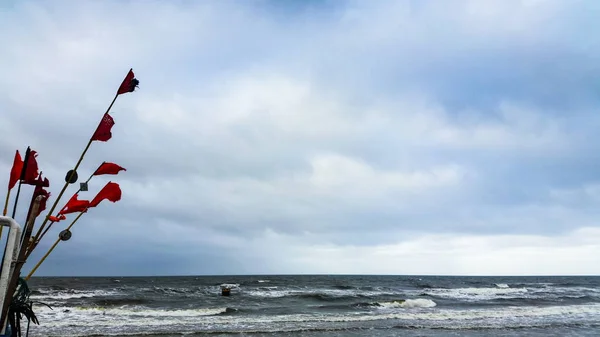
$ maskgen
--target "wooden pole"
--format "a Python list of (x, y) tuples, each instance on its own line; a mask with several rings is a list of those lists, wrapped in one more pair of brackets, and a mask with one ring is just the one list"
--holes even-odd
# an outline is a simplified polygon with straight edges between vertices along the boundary
[[(8, 208), (9, 201), (11, 192), (11, 189), (9, 189), (7, 193), (3, 210), (3, 216), (6, 216)], [(4, 227), (0, 226), (0, 229)], [(1, 229), (0, 232), (1, 234)]]
[(27, 168), (31, 151), (30, 147), (28, 147), (25, 154), (23, 163), (23, 167), (20, 174), (18, 187), (16, 196), (13, 209), (12, 216), (13, 220), (15, 218), (18, 201), (22, 184), (22, 182), (25, 178), (25, 175), (27, 171)]
[[(7, 194), (3, 210), (3, 216), (6, 216), (11, 192), (11, 189), (9, 189), (7, 193)], [(2, 233), (4, 226), (0, 226), (0, 239), (1, 241)]]
[[(8, 308), (13, 299), (13, 295), (15, 291), (22, 266), (25, 262), (24, 257), (26, 247), (22, 245), (19, 251), (18, 257), (15, 262), (15, 266), (5, 295), (7, 297), (4, 302), (0, 317), (0, 327), (4, 326), (6, 321)], [(27, 219), (24, 231), (24, 242), (26, 242), (30, 236), (35, 223), (36, 215), (39, 209), (40, 203), (44, 197), (40, 195), (35, 198), (29, 213), (29, 218)]]
[[(46, 259), (55, 248), (61, 240), (61, 239), (60, 235), (59, 237), (46, 253), (34, 267), (30, 272), (25, 278), (27, 282), (39, 267)], [(81, 212), (66, 229), (66, 231), (69, 231), (73, 226), (85, 212)]]
[[(31, 150), (29, 146), (28, 147), (24, 157), (23, 166), (20, 173), (19, 177), (19, 181), (18, 188), (15, 200), (12, 214), (12, 218), (15, 219), (16, 210), (20, 193), (22, 182), (25, 178), (25, 176), (27, 169), (30, 154)], [(6, 245), (2, 256), (3, 261), (6, 254)], [(27, 223), (27, 217), (26, 219), (25, 223)], [(0, 269), (2, 268), (1, 266)]]
[[(65, 183), (58, 196), (53, 204), (51, 208), (40, 227), (34, 236), (34, 238), (39, 238), (42, 231), (56, 207), (58, 203), (63, 195), (75, 173), (81, 163), (93, 140), (93, 133), (88, 142), (71, 173), (67, 178)], [(105, 113), (103, 114), (102, 119), (107, 114), (109, 113), (112, 107), (119, 95), (118, 92), (113, 99)], [(102, 122), (101, 118), (100, 124)]]
[(11, 217), (14, 219), (16, 214), (16, 210), (20, 193), (21, 188), (22, 184), (22, 182), (23, 181), (19, 180), (18, 189), (17, 187), (17, 192), (13, 208), (12, 215)]
[[(30, 256), (32, 252), (37, 246), (46, 233), (49, 231), (54, 221), (50, 221), (49, 225), (47, 226), (43, 232), (39, 235), (42, 229), (42, 226), (38, 231), (38, 233), (34, 236), (29, 244), (28, 250), (26, 255), (26, 259)], [(85, 182), (86, 185), (90, 180), (91, 180), (98, 169), (96, 169)], [(75, 194), (79, 193), (81, 190), (81, 185), (80, 187)], [(105, 163), (104, 161), (101, 165)]]

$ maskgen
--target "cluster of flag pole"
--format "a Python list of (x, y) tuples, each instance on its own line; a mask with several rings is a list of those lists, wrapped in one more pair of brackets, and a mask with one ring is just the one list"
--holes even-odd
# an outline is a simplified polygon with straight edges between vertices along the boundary
[[(67, 241), (71, 236), (71, 229), (78, 220), (91, 209), (99, 205), (104, 199), (115, 203), (121, 199), (121, 190), (118, 183), (110, 181), (90, 200), (86, 199), (79, 199), (79, 193), (88, 191), (88, 184), (93, 177), (103, 175), (116, 175), (126, 169), (117, 164), (110, 162), (102, 162), (86, 181), (81, 183), (79, 188), (55, 215), (54, 212), (68, 186), (77, 182), (78, 177), (77, 170), (90, 146), (95, 141), (105, 142), (111, 139), (112, 135), (111, 130), (114, 124), (114, 119), (109, 113), (119, 95), (134, 91), (140, 82), (135, 78), (132, 68), (130, 69), (109, 106), (91, 137), (73, 169), (68, 171), (65, 177), (65, 183), (37, 231), (33, 234), (33, 222), (46, 208), (46, 204), (51, 195), (46, 189), (51, 185), (48, 178), (43, 177), (37, 162), (37, 152), (28, 147), (23, 158), (18, 150), (16, 152), (8, 183), (8, 190), (3, 209), (3, 216), (7, 216), (11, 192), (18, 183), (18, 185), (11, 217), (15, 218), (22, 185), (33, 185), (34, 189), (25, 222), (19, 255), (22, 259), (11, 277), (11, 283), (15, 284), (20, 274), (20, 267), (28, 258), (52, 226), (54, 224), (67, 219), (70, 214), (78, 213), (68, 227), (60, 232), (59, 238), (55, 242), (25, 278), (26, 281), (31, 277), (60, 241)], [(4, 323), (5, 316), (1, 318), (0, 324)], [(0, 239), (2, 235), (2, 227), (0, 227)]]

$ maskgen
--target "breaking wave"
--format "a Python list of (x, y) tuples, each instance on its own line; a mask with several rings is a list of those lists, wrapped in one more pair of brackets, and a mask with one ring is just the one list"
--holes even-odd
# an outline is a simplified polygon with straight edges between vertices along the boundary
[(433, 300), (427, 299), (408, 299), (404, 300), (397, 300), (385, 302), (377, 302), (373, 305), (387, 309), (392, 308), (431, 308), (437, 305)]

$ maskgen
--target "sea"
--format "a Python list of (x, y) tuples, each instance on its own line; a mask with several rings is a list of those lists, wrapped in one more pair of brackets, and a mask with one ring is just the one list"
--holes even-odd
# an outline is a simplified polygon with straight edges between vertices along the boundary
[[(121, 277), (37, 277), (28, 282), (39, 325), (30, 324), (29, 336), (194, 336), (199, 335), (222, 336), (527, 336), (600, 336), (600, 277), (460, 277), (434, 276), (260, 275), (254, 276)], [(221, 286), (231, 287), (230, 296), (221, 296)]]

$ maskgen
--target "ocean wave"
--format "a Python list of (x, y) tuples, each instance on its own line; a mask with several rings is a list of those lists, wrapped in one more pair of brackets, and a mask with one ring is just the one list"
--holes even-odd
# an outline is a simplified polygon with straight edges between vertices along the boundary
[[(135, 298), (158, 298), (162, 299), (195, 297), (212, 296), (220, 294), (220, 287), (200, 286), (202, 287), (156, 287), (119, 287), (108, 290), (67, 290), (35, 289), (31, 294), (31, 298), (36, 301), (55, 302), (74, 300), (97, 299), (101, 301), (109, 299), (135, 296)], [(231, 285), (233, 289), (240, 289), (235, 287), (235, 285)], [(266, 292), (270, 289), (265, 288)]]
[(93, 300), (93, 304), (105, 307), (118, 306), (123, 306), (142, 305), (147, 304), (153, 302), (149, 299), (135, 298), (104, 298), (102, 299)]
[(425, 287), (420, 290), (412, 289), (398, 289), (382, 287), (357, 287), (343, 284), (333, 285), (328, 288), (313, 288), (309, 287), (299, 288), (287, 286), (262, 286), (242, 287), (236, 283), (223, 283), (217, 286), (173, 287), (145, 287), (139, 288), (123, 286), (107, 290), (54, 290), (46, 288), (36, 289), (32, 294), (32, 300), (53, 303), (62, 301), (79, 300), (104, 301), (108, 303), (113, 300), (117, 303), (129, 299), (133, 301), (160, 301), (179, 300), (191, 297), (198, 298), (213, 298), (220, 295), (220, 286), (229, 286), (236, 291), (237, 295), (268, 299), (287, 298), (296, 298), (317, 301), (326, 301), (349, 300), (359, 298), (378, 300), (389, 298), (426, 297), (433, 300), (437, 299), (452, 300), (468, 303), (485, 302), (504, 300), (524, 300), (522, 304), (528, 304), (532, 300), (539, 300), (543, 302), (570, 300), (580, 301), (587, 299), (591, 301), (596, 301), (600, 299), (600, 289), (580, 286), (572, 287), (547, 286), (541, 287), (521, 287), (500, 283), (496, 284), (492, 287), (436, 288)]
[[(98, 318), (102, 316), (104, 320), (109, 320), (115, 318), (125, 318), (132, 319), (149, 318), (153, 317), (162, 319), (166, 319), (176, 317), (192, 318), (194, 317), (218, 315), (237, 311), (237, 309), (228, 307), (212, 308), (182, 309), (154, 309), (142, 306), (120, 307), (104, 307), (100, 306), (88, 307), (81, 306), (79, 307), (56, 307), (52, 308), (42, 307), (37, 308), (36, 311), (42, 316), (59, 316), (63, 318), (69, 316), (77, 318), (90, 317), (92, 316)], [(75, 322), (80, 323), (79, 319), (76, 319)]]
[(183, 295), (187, 296), (195, 293), (199, 291), (203, 293), (205, 292), (205, 288), (183, 287), (163, 287), (156, 286), (152, 287), (123, 287), (116, 289), (124, 293), (135, 293), (156, 294), (160, 294), (180, 296)]
[(433, 300), (427, 299), (408, 299), (404, 300), (398, 300), (383, 302), (377, 302), (372, 305), (388, 309), (393, 308), (431, 308), (437, 305)]
[(405, 308), (403, 309), (412, 308), (431, 308), (436, 306), (437, 304), (433, 301), (429, 299), (400, 299), (396, 300), (375, 302), (356, 302), (349, 304), (346, 303), (336, 304), (321, 305), (317, 308), (324, 309), (346, 309), (350, 308), (361, 309), (390, 309)]
[(228, 331), (233, 332), (247, 332), (268, 329), (273, 332), (279, 332), (296, 327), (326, 327), (334, 329), (340, 326), (381, 326), (415, 326), (431, 328), (458, 329), (526, 327), (552, 324), (560, 325), (571, 324), (598, 324), (600, 316), (600, 305), (574, 305), (576, 306), (520, 307), (505, 307), (498, 310), (476, 309), (465, 310), (432, 308), (427, 310), (382, 310), (378, 312), (318, 313), (279, 315), (225, 315), (236, 309), (220, 308), (210, 308), (182, 310), (119, 309), (85, 308), (77, 308), (68, 312), (59, 311), (41, 310), (40, 316), (48, 321), (40, 332), (63, 328), (66, 321), (77, 322), (78, 329), (89, 331), (93, 330), (110, 331), (117, 329), (130, 329), (127, 331), (155, 331), (162, 328), (172, 326), (198, 331), (202, 328), (212, 332)]
[(309, 299), (321, 300), (325, 301), (330, 300), (338, 300), (346, 298), (364, 298), (388, 295), (396, 295), (403, 294), (400, 292), (388, 292), (373, 290), (362, 290), (354, 288), (350, 289), (325, 289), (305, 288), (307, 289), (273, 288), (265, 289), (265, 287), (259, 287), (261, 288), (247, 289), (243, 289), (242, 293), (249, 296), (267, 298), (278, 298), (291, 297)]
[(364, 295), (353, 293), (355, 294), (343, 294), (345, 295), (322, 292), (314, 292), (310, 293), (300, 293), (287, 296), (291, 297), (295, 297), (305, 299), (323, 301), (336, 301), (342, 299), (348, 298), (365, 297), (369, 297)]
[(122, 294), (122, 292), (115, 290), (69, 290), (65, 289), (57, 290), (39, 289), (31, 293), (31, 299), (38, 301), (58, 300), (81, 299), (85, 298), (102, 297), (113, 296)]
[(261, 287), (256, 288), (261, 291), (273, 291), (278, 289), (278, 287), (276, 286), (265, 286)]
[(429, 296), (444, 298), (457, 299), (468, 301), (477, 301), (494, 299), (499, 298), (513, 298), (516, 296), (521, 296), (529, 291), (525, 288), (510, 288), (506, 287), (482, 288), (475, 288), (471, 287), (469, 288), (455, 288), (447, 289), (433, 288), (422, 292)]
[(232, 289), (239, 288), (240, 286), (240, 284), (236, 283), (224, 283), (219, 285), (221, 286), (219, 287), (226, 287)]
[(509, 287), (508, 285), (500, 284), (502, 286), (474, 288), (476, 287), (462, 288), (436, 288), (420, 291), (419, 295), (435, 298), (459, 300), (466, 302), (476, 302), (500, 300), (518, 300), (516, 299), (531, 300), (558, 301), (562, 299), (578, 299), (588, 297), (591, 299), (596, 299), (600, 298), (600, 289), (589, 288), (585, 287), (550, 287), (538, 288), (516, 287)]

